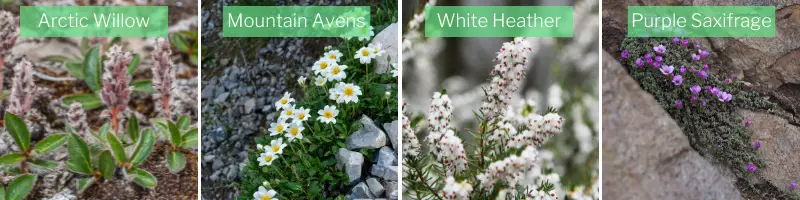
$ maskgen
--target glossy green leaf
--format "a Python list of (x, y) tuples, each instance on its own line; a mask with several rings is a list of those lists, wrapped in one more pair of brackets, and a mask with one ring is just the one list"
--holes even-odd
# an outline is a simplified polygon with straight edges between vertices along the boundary
[(25, 198), (29, 194), (33, 187), (33, 186), (37, 179), (37, 176), (34, 174), (26, 174), (18, 177), (11, 182), (8, 186), (6, 193), (6, 200), (21, 200)]
[(25, 160), (25, 155), (18, 153), (10, 153), (12, 154), (7, 154), (0, 157), (0, 165), (16, 164), (24, 160)]
[(153, 131), (160, 136), (162, 136), (166, 139), (168, 139), (170, 138), (167, 124), (167, 120), (163, 118), (151, 118), (150, 121), (154, 128), (154, 130)]
[(40, 169), (47, 170), (53, 169), (57, 167), (58, 165), (58, 163), (54, 161), (47, 160), (41, 159), (35, 159), (29, 162), (32, 166), (33, 166)]
[(66, 144), (67, 140), (67, 134), (56, 134), (48, 137), (40, 141), (34, 146), (34, 150), (38, 153), (43, 154), (49, 152), (58, 148)]
[(153, 134), (151, 129), (148, 128), (143, 130), (142, 134), (134, 152), (131, 158), (131, 167), (135, 167), (144, 162), (151, 152), (154, 144), (155, 138)]
[(86, 82), (90, 89), (94, 91), (98, 91), (102, 86), (101, 78), (102, 78), (103, 69), (101, 59), (102, 55), (100, 55), (100, 50), (99, 46), (95, 46), (88, 50), (83, 62), (84, 68), (84, 72), (83, 70), (85, 76), (83, 80)]
[(188, 149), (189, 148), (198, 146), (198, 129), (196, 128), (193, 129), (188, 131), (182, 136), (182, 143), (180, 146), (180, 147)]
[(134, 175), (135, 175), (135, 177), (134, 182), (144, 187), (152, 189), (156, 187), (157, 185), (157, 179), (149, 172), (134, 167), (130, 173)]
[(85, 141), (79, 136), (71, 132), (68, 141), (68, 153), (70, 158), (67, 164), (68, 168), (74, 172), (79, 173), (86, 175), (91, 175), (93, 171), (90, 164), (90, 156), (88, 147)]
[(30, 142), (30, 135), (28, 131), (27, 127), (23, 120), (11, 113), (7, 112), (5, 116), (5, 122), (6, 128), (9, 133), (12, 137), (18, 146), (23, 152), (27, 152), (29, 148)]
[(189, 53), (190, 51), (188, 42), (181, 36), (179, 35), (173, 35), (170, 39), (173, 46), (181, 52)]
[(176, 174), (185, 168), (186, 160), (185, 156), (180, 152), (178, 151), (170, 151), (167, 156), (167, 159), (168, 167), (171, 173)]
[(110, 151), (106, 150), (101, 153), (100, 154), (98, 162), (98, 169), (105, 179), (109, 179), (113, 178), (116, 167), (114, 157), (112, 156)]
[(117, 137), (113, 134), (106, 134), (107, 138), (107, 141), (113, 155), (118, 162), (119, 166), (123, 166), (121, 165), (128, 161), (123, 147), (121, 143)]
[(84, 70), (84, 66), (82, 62), (67, 62), (66, 65), (66, 69), (67, 67), (68, 71), (74, 78), (82, 80), (85, 78)]
[(65, 105), (69, 105), (73, 102), (77, 102), (81, 103), (86, 110), (91, 110), (99, 108), (103, 106), (103, 104), (99, 96), (93, 93), (87, 93), (85, 94), (79, 94), (66, 96), (63, 100), (63, 101)]
[(152, 86), (152, 80), (148, 80), (150, 79), (146, 80), (138, 80), (131, 83), (131, 87), (132, 85), (134, 87), (133, 91), (135, 92), (144, 93), (151, 93), (155, 92), (154, 88)]
[(181, 144), (182, 140), (182, 138), (179, 130), (175, 124), (171, 122), (168, 122), (168, 127), (169, 131), (171, 138), (170, 136), (173, 146), (178, 146)]
[(190, 58), (189, 58), (192, 65), (194, 66), (198, 66), (198, 61), (199, 63), (198, 56), (195, 54), (190, 55)]
[(77, 179), (76, 184), (77, 182), (77, 189), (79, 194), (82, 193), (92, 185), (94, 184), (96, 180), (92, 177), (88, 177), (90, 178), (83, 178)]
[(133, 75), (135, 72), (137, 68), (141, 61), (141, 58), (139, 54), (134, 54), (134, 55), (128, 67), (128, 75)]
[(137, 118), (135, 114), (131, 114), (128, 119), (128, 128), (127, 126), (128, 135), (135, 144), (138, 141), (139, 137), (140, 130), (139, 127), (139, 123)]
[(189, 129), (191, 124), (191, 117), (188, 115), (182, 115), (177, 122), (177, 126), (180, 130), (184, 131)]

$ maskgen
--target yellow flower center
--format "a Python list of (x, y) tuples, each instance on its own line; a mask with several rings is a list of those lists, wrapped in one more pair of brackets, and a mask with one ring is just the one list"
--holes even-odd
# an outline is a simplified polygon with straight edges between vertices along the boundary
[(301, 120), (305, 118), (305, 114), (301, 112), (300, 114), (299, 112), (297, 116), (299, 117), (297, 118)]
[(328, 118), (333, 118), (333, 113), (330, 111), (325, 111), (324, 114), (325, 117)]
[(353, 89), (350, 87), (346, 87), (344, 90), (344, 94), (347, 96), (352, 96), (353, 94)]
[(281, 104), (287, 104), (288, 100), (284, 98), (285, 99), (282, 99), (280, 100)]
[(320, 66), (321, 69), (326, 69), (328, 65), (327, 62), (322, 62)]
[(330, 57), (330, 59), (336, 59), (336, 55), (334, 54), (332, 54), (328, 57)]
[(370, 52), (369, 50), (365, 49), (361, 51), (363, 57), (364, 56), (369, 56)]
[(278, 145), (273, 145), (272, 150), (273, 148), (273, 152), (278, 152), (280, 150), (280, 146)]
[(272, 158), (273, 159), (271, 155), (266, 155), (264, 158), (265, 161), (267, 162), (271, 162)]
[(335, 75), (338, 74), (341, 70), (338, 66), (336, 66), (332, 69), (332, 73)]
[(289, 109), (289, 110), (286, 111), (286, 114), (289, 115), (293, 115), (293, 111)]
[(298, 132), (298, 128), (293, 128), (292, 130), (291, 128), (291, 133), (293, 136), (297, 136)]
[(284, 125), (279, 124), (278, 126), (277, 124), (276, 130), (277, 132), (281, 132), (284, 131)]
[(269, 195), (265, 195), (261, 197), (261, 200), (271, 200), (271, 197), (267, 196)]

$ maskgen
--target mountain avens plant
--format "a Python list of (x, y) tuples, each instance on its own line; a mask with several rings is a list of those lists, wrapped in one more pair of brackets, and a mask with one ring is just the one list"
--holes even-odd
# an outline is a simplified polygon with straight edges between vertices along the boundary
[(34, 174), (25, 174), (17, 177), (9, 184), (7, 188), (0, 185), (0, 200), (21, 200), (25, 198), (31, 191), (38, 177)]
[(6, 129), (17, 145), (19, 152), (3, 155), (0, 159), (0, 165), (19, 165), (14, 167), (9, 171), (23, 174), (29, 172), (29, 167), (33, 167), (41, 169), (51, 169), (57, 166), (57, 162), (36, 158), (36, 157), (54, 150), (64, 145), (66, 141), (66, 134), (57, 134), (49, 136), (31, 146), (30, 134), (24, 121), (12, 113), (6, 113), (5, 118)]

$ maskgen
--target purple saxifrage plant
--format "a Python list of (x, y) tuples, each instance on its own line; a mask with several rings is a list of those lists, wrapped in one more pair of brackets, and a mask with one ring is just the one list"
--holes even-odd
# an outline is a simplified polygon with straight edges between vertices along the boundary
[(170, 59), (172, 53), (169, 42), (163, 38), (159, 38), (156, 42), (155, 48), (152, 53), (153, 60), (155, 65), (152, 69), (153, 77), (152, 81), (153, 87), (157, 92), (155, 96), (165, 118), (169, 119), (171, 118), (170, 111), (170, 99), (175, 77), (174, 65)]
[(106, 54), (107, 59), (104, 63), (103, 86), (101, 94), (102, 99), (108, 110), (103, 111), (105, 115), (108, 115), (111, 119), (111, 124), (115, 133), (119, 133), (119, 125), (121, 112), (125, 111), (130, 98), (133, 87), (129, 85), (131, 78), (127, 73), (129, 65), (132, 59), (132, 55), (128, 52), (122, 52), (122, 48), (117, 45), (113, 45)]
[(30, 110), (33, 99), (35, 95), (36, 87), (32, 78), (32, 64), (24, 58), (22, 61), (18, 63), (15, 67), (15, 72), (12, 85), (11, 92), (9, 99), (9, 108), (6, 110), (11, 113), (24, 118), (25, 114)]

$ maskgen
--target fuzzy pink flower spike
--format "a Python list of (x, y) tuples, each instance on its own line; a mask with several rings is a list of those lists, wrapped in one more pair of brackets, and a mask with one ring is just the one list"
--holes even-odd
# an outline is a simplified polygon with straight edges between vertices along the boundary
[(5, 58), (10, 54), (10, 50), (15, 46), (17, 39), (19, 35), (18, 22), (19, 24), (19, 18), (14, 16), (11, 12), (4, 11), (0, 11), (0, 92), (3, 88), (3, 83), (5, 67)]
[(107, 59), (104, 63), (103, 86), (101, 94), (102, 100), (107, 107), (106, 114), (110, 115), (112, 128), (116, 134), (119, 130), (119, 124), (121, 112), (125, 111), (128, 102), (133, 88), (130, 84), (131, 78), (127, 73), (129, 65), (132, 59), (132, 55), (128, 52), (122, 52), (122, 48), (117, 45), (113, 45), (106, 54)]
[(155, 48), (152, 53), (152, 55), (155, 65), (152, 69), (153, 77), (152, 81), (153, 87), (157, 92), (156, 97), (157, 101), (161, 108), (165, 118), (171, 119), (170, 110), (170, 98), (173, 87), (173, 83), (175, 79), (175, 73), (174, 66), (170, 59), (172, 53), (169, 42), (163, 38), (157, 39)]
[(86, 115), (82, 104), (78, 102), (73, 102), (70, 106), (69, 110), (67, 114), (68, 122), (69, 126), (74, 130), (76, 134), (83, 136), (87, 133), (88, 128), (88, 124), (86, 119)]
[(24, 58), (21, 62), (16, 65), (14, 70), (15, 72), (13, 79), (13, 85), (12, 83), (11, 93), (9, 97), (9, 107), (7, 111), (20, 117), (20, 118), (24, 118), (24, 115), (30, 110), (33, 100), (36, 87), (32, 78), (32, 64)]

